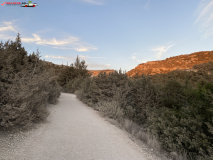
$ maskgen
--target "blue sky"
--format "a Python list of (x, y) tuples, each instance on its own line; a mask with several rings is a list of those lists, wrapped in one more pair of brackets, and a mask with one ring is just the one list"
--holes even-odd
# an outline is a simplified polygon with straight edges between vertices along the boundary
[[(4, 42), (9, 39), (14, 41), (18, 32), (21, 34), (22, 44), (29, 54), (38, 49), (41, 53), (41, 58), (56, 64), (70, 64), (74, 62), (78, 54), (80, 59), (84, 59), (90, 70), (115, 69), (120, 69), (128, 71), (134, 68), (139, 64), (151, 61), (163, 60), (170, 57), (201, 51), (208, 51), (213, 50), (213, 0), (123, 0), (62, 0), (58, 1), (54, 0), (36, 0), (31, 3), (37, 3), (39, 6), (26, 8), (17, 6), (7, 5), (0, 6), (0, 40)], [(8, 2), (12, 1), (1, 1), (0, 3)], [(29, 2), (27, 1), (16, 1), (19, 2)]]

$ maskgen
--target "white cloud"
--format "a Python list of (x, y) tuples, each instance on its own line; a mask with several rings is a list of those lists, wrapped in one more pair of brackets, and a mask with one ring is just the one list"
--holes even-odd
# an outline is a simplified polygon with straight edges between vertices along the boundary
[(83, 60), (87, 59), (98, 58), (105, 58), (103, 57), (92, 57), (80, 55), (79, 58), (81, 59), (85, 59)]
[(141, 63), (146, 63), (148, 61), (136, 60)]
[(111, 64), (107, 64), (105, 65), (103, 64), (91, 63), (87, 65), (89, 66), (87, 67), (92, 68), (97, 68), (106, 69), (110, 69)]
[(103, 5), (104, 2), (101, 0), (83, 0), (84, 2), (96, 5)]
[(40, 36), (39, 36), (35, 34), (33, 34), (34, 38), (21, 38), (21, 41), (24, 42), (31, 43), (36, 42), (41, 40)]
[(133, 56), (130, 58), (135, 59), (136, 59), (136, 56)]
[(158, 52), (157, 54), (157, 58), (161, 58), (163, 54), (167, 52), (171, 47), (175, 45), (176, 44), (171, 44), (173, 45), (167, 46), (169, 47), (163, 46), (156, 48), (150, 50)]
[(8, 26), (6, 27), (0, 27), (0, 32), (3, 31), (12, 31), (17, 32), (12, 26)]
[(69, 59), (74, 60), (74, 58), (67, 57), (59, 56), (50, 55), (46, 55), (45, 58), (49, 58), (58, 59)]
[(12, 22), (3, 22), (3, 24), (0, 28), (0, 32), (4, 31), (2, 32), (8, 31), (12, 31), (18, 33), (18, 31), (16, 31), (16, 30), (12, 24)]
[(12, 36), (9, 36), (4, 34), (0, 34), (0, 38), (3, 39), (8, 40), (9, 39), (14, 41), (16, 37)]
[[(50, 55), (46, 55), (45, 58), (61, 59), (77, 60), (76, 59), (76, 58), (67, 57), (61, 56)], [(79, 55), (78, 57), (81, 59), (85, 59), (83, 60), (90, 58), (90, 59), (93, 58), (105, 58), (103, 57), (92, 57)], [(89, 67), (98, 67), (96, 66), (101, 67), (106, 67), (111, 65), (109, 64), (105, 65), (99, 64), (90, 64), (91, 66)]]
[(209, 36), (213, 36), (213, 0), (202, 0), (199, 5), (198, 8), (198, 16), (196, 20), (195, 19), (195, 24), (199, 24), (200, 26), (200, 32), (202, 32), (204, 38), (208, 38)]

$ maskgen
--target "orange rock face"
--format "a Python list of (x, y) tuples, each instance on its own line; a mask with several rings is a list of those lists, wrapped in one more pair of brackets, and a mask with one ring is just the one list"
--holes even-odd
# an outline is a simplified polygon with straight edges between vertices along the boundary
[(177, 69), (186, 70), (190, 70), (195, 64), (208, 63), (209, 61), (213, 61), (213, 51), (200, 51), (202, 52), (197, 52), (190, 54), (186, 55), (182, 55), (168, 58), (164, 60), (158, 61), (152, 61), (140, 64), (136, 67), (128, 72), (127, 73), (128, 76), (131, 77), (135, 75), (137, 73), (140, 75), (144, 74), (147, 75), (152, 75), (160, 73), (167, 73)]
[(114, 70), (89, 70), (89, 73), (92, 73), (92, 77), (95, 76), (96, 76), (101, 72), (106, 72), (106, 74), (109, 74), (110, 72), (114, 72)]

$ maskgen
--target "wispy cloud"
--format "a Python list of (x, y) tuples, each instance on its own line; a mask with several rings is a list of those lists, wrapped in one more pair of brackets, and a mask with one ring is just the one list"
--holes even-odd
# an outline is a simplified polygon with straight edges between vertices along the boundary
[(136, 59), (136, 56), (133, 56), (130, 58), (135, 59)]
[[(196, 19), (195, 23), (199, 22), (201, 19), (201, 18), (205, 17), (208, 12), (209, 11), (210, 11), (213, 5), (213, 0), (211, 0), (208, 4), (203, 7), (202, 8), (197, 19)], [(202, 2), (198, 5), (202, 5), (203, 1), (203, 0), (200, 1)]]
[[(135, 56), (130, 57), (134, 60), (135, 60), (140, 63), (144, 63), (148, 61), (140, 60)], [(135, 55), (139, 53), (134, 53), (131, 55)]]
[(104, 4), (103, 0), (83, 0), (84, 2), (96, 5), (103, 5)]
[[(90, 44), (80, 41), (79, 37), (69, 36), (66, 38), (59, 40), (55, 38), (47, 39), (43, 38), (42, 39), (40, 35), (34, 33), (31, 37), (22, 37), (21, 40), (22, 42), (29, 43), (34, 43), (39, 45), (50, 46), (57, 49), (71, 49), (79, 52), (83, 52), (93, 50), (97, 50), (97, 47), (94, 46)], [(0, 24), (0, 31), (1, 39), (9, 39), (9, 37), (13, 39), (15, 39), (15, 37), (11, 37), (8, 32), (12, 32), (11, 31), (18, 33), (18, 32), (15, 28), (12, 22), (3, 22), (1, 26)], [(1, 34), (2, 33), (4, 34)]]
[(167, 52), (171, 47), (175, 45), (176, 44), (172, 44), (172, 45), (165, 47), (167, 46), (161, 46), (156, 48), (150, 49), (153, 51), (159, 52), (157, 54), (157, 58), (161, 58), (163, 54)]
[(41, 39), (41, 37), (39, 35), (35, 34), (34, 33), (32, 38), (22, 38), (23, 43), (24, 42), (31, 43), (35, 43), (41, 45), (48, 45), (55, 46), (52, 48), (61, 49), (72, 49), (76, 51), (81, 52), (92, 50), (97, 50), (97, 48), (96, 47), (86, 43), (82, 42), (81, 43), (77, 37), (70, 36), (66, 39), (60, 40), (55, 39), (57, 38), (48, 39), (50, 40), (45, 39)]
[(213, 36), (213, 0), (201, 0), (200, 4), (199, 5), (197, 11), (198, 9), (197, 13), (198, 11), (198, 16), (194, 23), (196, 24), (200, 24), (200, 30), (203, 34), (204, 39), (205, 38), (208, 38), (209, 36)]
[(9, 39), (13, 39), (14, 41), (15, 37), (16, 36), (10, 36), (9, 34), (11, 31), (17, 33), (19, 32), (14, 28), (16, 28), (14, 24), (12, 23), (14, 22), (8, 21), (4, 21), (6, 22), (2, 22), (0, 25), (0, 35), (1, 39), (5, 39), (8, 40)]
[(148, 0), (144, 7), (142, 7), (146, 10), (149, 10), (150, 1), (152, 0)]
[(4, 27), (0, 27), (0, 32), (3, 31), (13, 31), (17, 33), (17, 31), (10, 25), (11, 26)]
[(49, 28), (50, 29), (45, 29), (38, 31), (35, 32), (38, 33), (43, 33), (41, 34), (46, 33), (52, 31), (53, 31), (53, 30)]
[(103, 57), (93, 57), (80, 55), (79, 58), (81, 59), (85, 59), (83, 60), (87, 59), (91, 59), (96, 58), (94, 59), (99, 58), (105, 58)]
[(88, 66), (90, 68), (97, 68), (106, 69), (110, 69), (111, 68), (111, 64), (105, 64), (107, 65), (94, 63), (89, 63)]
[(75, 58), (65, 57), (61, 56), (47, 55), (46, 54), (45, 58), (49, 58), (58, 59), (68, 59), (75, 60)]
[[(76, 60), (76, 58), (68, 57), (57, 55), (46, 55), (45, 58), (60, 59), (75, 60)], [(91, 67), (100, 67), (104, 68), (105, 66), (105, 68), (110, 66), (110, 64), (108, 64), (106, 65), (93, 63), (88, 65)], [(99, 58), (105, 58), (103, 57), (92, 57), (79, 55), (78, 57), (81, 59), (85, 59), (84, 60), (86, 59)]]
[(17, 33), (18, 32), (13, 25), (12, 22), (3, 22), (0, 27), (0, 32), (4, 32), (5, 33), (7, 31), (12, 31)]
[(3, 34), (0, 34), (0, 38), (6, 40), (8, 40), (9, 39), (14, 41), (16, 37), (15, 36), (11, 36)]
[(141, 63), (146, 63), (148, 61), (140, 60), (136, 60)]

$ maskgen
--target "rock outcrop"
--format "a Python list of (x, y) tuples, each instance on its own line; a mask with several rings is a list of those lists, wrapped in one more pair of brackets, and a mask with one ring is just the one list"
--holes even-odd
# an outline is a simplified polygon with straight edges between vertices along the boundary
[(176, 56), (168, 58), (167, 58), (164, 60), (156, 61), (152, 61), (140, 64), (136, 67), (128, 72), (127, 73), (128, 76), (131, 77), (138, 73), (138, 75), (142, 75), (143, 74), (147, 75), (151, 75), (163, 73), (167, 73), (177, 69), (189, 71), (191, 70), (194, 71), (193, 66), (196, 64), (208, 63), (209, 61), (213, 61), (213, 51), (203, 51), (199, 52), (196, 52), (191, 54), (185, 55)]

